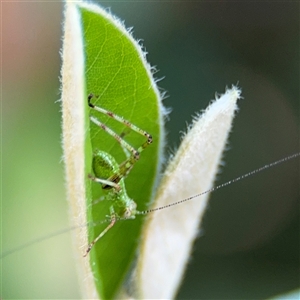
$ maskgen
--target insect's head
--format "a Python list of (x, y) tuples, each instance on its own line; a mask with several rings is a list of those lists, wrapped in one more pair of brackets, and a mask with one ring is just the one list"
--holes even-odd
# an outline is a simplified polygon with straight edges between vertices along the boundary
[(133, 200), (130, 200), (129, 204), (128, 204), (124, 210), (123, 216), (121, 217), (128, 219), (133, 219), (135, 218), (137, 205)]

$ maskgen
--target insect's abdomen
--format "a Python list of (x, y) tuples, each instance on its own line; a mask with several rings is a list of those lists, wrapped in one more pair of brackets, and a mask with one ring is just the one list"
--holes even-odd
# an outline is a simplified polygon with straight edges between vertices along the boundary
[[(114, 174), (118, 174), (119, 172), (119, 166), (115, 159), (112, 156), (105, 152), (100, 150), (98, 150), (94, 153), (93, 158), (93, 164), (92, 164), (95, 177), (103, 179), (107, 179), (111, 177)], [(112, 186), (106, 185), (103, 186), (104, 189), (108, 189), (112, 188)]]

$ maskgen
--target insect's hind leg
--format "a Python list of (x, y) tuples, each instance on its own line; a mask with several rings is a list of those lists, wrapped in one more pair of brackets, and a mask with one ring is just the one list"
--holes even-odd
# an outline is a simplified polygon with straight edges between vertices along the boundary
[[(129, 128), (128, 127), (126, 128), (121, 132), (120, 136), (122, 139), (131, 132)], [(126, 148), (121, 145), (121, 147), (127, 159), (128, 159), (132, 156), (130, 152), (126, 149), (128, 148)]]
[(117, 115), (112, 112), (95, 105), (90, 101), (94, 98), (98, 98), (100, 96), (96, 96), (92, 93), (91, 92), (88, 96), (88, 105), (93, 109), (104, 114), (113, 119), (123, 124), (134, 131), (141, 135), (146, 137), (147, 139), (145, 143), (144, 143), (136, 150), (123, 139), (123, 134), (119, 135), (117, 134), (112, 130), (104, 124), (100, 122), (96, 117), (90, 116), (90, 120), (108, 133), (119, 142), (121, 146), (128, 150), (133, 156), (138, 161), (140, 152), (142, 152), (147, 146), (151, 144), (153, 140), (151, 135), (145, 131), (141, 129), (127, 120), (124, 119), (124, 118)]
[[(91, 108), (108, 116), (113, 119), (114, 119), (123, 124), (134, 131), (146, 137), (148, 139), (136, 150), (122, 138), (126, 135), (122, 132), (120, 136), (111, 129), (101, 122), (94, 116), (90, 116), (90, 120), (99, 127), (101, 128), (109, 134), (120, 144), (124, 151), (127, 158), (126, 160), (122, 162), (119, 166), (120, 172), (114, 174), (107, 179), (105, 179), (109, 182), (113, 182), (117, 184), (122, 178), (127, 176), (135, 163), (139, 158), (141, 152), (149, 146), (152, 142), (152, 136), (148, 133), (121, 117), (107, 110), (93, 104), (91, 101), (93, 98), (97, 98), (100, 96), (96, 96), (92, 93), (88, 95), (88, 104)], [(131, 155), (126, 154), (126, 151), (130, 151)], [(108, 186), (113, 186), (115, 185), (108, 184)]]
[(138, 127), (122, 117), (119, 116), (115, 114), (114, 113), (102, 108), (91, 103), (91, 99), (100, 97), (98, 96), (97, 96), (92, 93), (91, 92), (88, 96), (88, 105), (93, 109), (107, 115), (108, 116), (114, 119), (128, 127), (134, 131), (138, 133), (147, 138), (149, 144), (153, 143), (152, 142), (152, 137), (150, 134), (143, 130)]

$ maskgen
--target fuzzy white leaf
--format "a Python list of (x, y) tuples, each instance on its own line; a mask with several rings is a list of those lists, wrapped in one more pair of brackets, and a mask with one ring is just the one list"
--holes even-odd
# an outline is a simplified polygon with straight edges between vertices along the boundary
[[(182, 278), (186, 264), (189, 259), (192, 246), (198, 232), (199, 222), (202, 218), (207, 204), (208, 194), (182, 204), (174, 206), (166, 210), (156, 212), (150, 215), (146, 225), (138, 261), (136, 287), (139, 299), (169, 299), (174, 298)], [(233, 117), (237, 108), (236, 102), (240, 97), (240, 89), (233, 87), (211, 104), (201, 116), (195, 118), (193, 126), (185, 136), (173, 160), (170, 162), (158, 191), (155, 203), (153, 208), (164, 206), (200, 193), (212, 188), (232, 124)]]
[[(63, 65), (61, 73), (62, 79), (62, 89), (63, 141), (64, 157), (66, 172), (67, 197), (70, 204), (70, 216), (72, 225), (79, 228), (73, 232), (73, 241), (76, 249), (81, 249), (88, 244), (87, 235), (87, 228), (82, 225), (87, 223), (86, 216), (86, 211), (85, 168), (84, 157), (85, 133), (83, 129), (87, 127), (84, 123), (84, 103), (82, 99), (86, 99), (85, 83), (84, 82), (84, 61), (83, 40), (80, 19), (76, 6), (71, 2), (66, 3), (62, 57)], [(74, 254), (76, 257), (78, 272), (84, 280), (80, 281), (82, 292), (85, 298), (97, 298), (97, 293), (95, 288), (94, 281), (88, 260), (83, 260), (78, 250)]]

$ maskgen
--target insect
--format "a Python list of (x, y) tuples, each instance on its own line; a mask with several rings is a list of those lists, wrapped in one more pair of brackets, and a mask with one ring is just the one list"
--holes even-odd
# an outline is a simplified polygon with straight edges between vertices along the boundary
[[(299, 152), (269, 164), (217, 186), (200, 194), (194, 195), (188, 198), (177, 201), (166, 206), (161, 207), (144, 211), (138, 211), (136, 204), (127, 194), (124, 180), (140, 157), (140, 155), (152, 142), (152, 136), (147, 132), (141, 129), (130, 122), (110, 111), (104, 109), (98, 106), (94, 105), (92, 100), (99, 97), (91, 93), (87, 98), (89, 107), (94, 110), (106, 115), (111, 118), (116, 120), (130, 129), (145, 137), (146, 141), (136, 150), (123, 139), (125, 133), (117, 134), (91, 114), (90, 119), (92, 123), (99, 127), (113, 137), (121, 146), (127, 157), (121, 164), (118, 164), (114, 157), (106, 152), (99, 150), (95, 151), (93, 157), (93, 167), (94, 175), (89, 175), (90, 179), (100, 184), (103, 190), (106, 194), (105, 199), (112, 202), (110, 209), (110, 213), (108, 222), (110, 223), (89, 245), (84, 256), (88, 254), (96, 242), (111, 229), (119, 219), (134, 219), (136, 215), (146, 214), (152, 212), (176, 205), (196, 198), (204, 194), (212, 192), (230, 184), (255, 174), (269, 168), (300, 156)], [(57, 232), (49, 235), (44, 236), (1, 254), (1, 259), (13, 253), (40, 242), (74, 229), (79, 227), (72, 227)], [(88, 224), (82, 224), (80, 227), (90, 226)], [(100, 221), (99, 223), (104, 223)]]
[[(160, 210), (180, 204), (191, 200), (201, 196), (208, 193), (211, 193), (224, 187), (249, 177), (267, 169), (274, 167), (280, 164), (296, 158), (300, 156), (300, 152), (298, 152), (263, 166), (226, 182), (216, 186), (199, 194), (194, 195), (185, 199), (180, 200), (164, 206), (144, 211), (139, 211), (135, 210), (136, 206), (135, 202), (128, 197), (126, 191), (123, 180), (119, 180), (120, 191), (124, 192), (115, 192), (120, 197), (126, 195), (127, 199), (131, 200), (132, 207), (131, 207), (131, 218), (135, 218), (135, 215), (142, 214), (146, 214)], [(83, 224), (80, 226), (75, 226), (60, 230), (51, 234), (46, 235), (30, 241), (25, 244), (19, 246), (7, 251), (2, 252), (0, 258), (2, 259), (14, 253), (24, 249), (33, 245), (47, 240), (53, 237), (55, 237), (80, 227), (85, 227), (91, 224)], [(89, 252), (93, 246), (114, 224), (119, 219), (115, 216), (114, 220), (113, 218), (114, 223), (106, 228), (89, 246), (84, 256), (86, 256)], [(111, 158), (111, 155), (104, 152), (101, 154), (98, 152), (95, 157), (103, 156), (107, 158)], [(113, 159), (110, 163), (109, 166), (113, 167), (118, 166), (117, 162)], [(125, 217), (126, 220), (130, 217)], [(98, 222), (103, 224), (103, 221)], [(103, 182), (107, 182), (104, 179)], [(93, 180), (95, 178), (90, 178)], [(124, 185), (124, 189), (122, 189)], [(105, 153), (105, 155), (102, 154)]]
[(110, 223), (89, 245), (84, 256), (88, 254), (97, 241), (111, 228), (113, 227), (117, 219), (134, 219), (136, 214), (142, 214), (136, 210), (137, 206), (134, 200), (130, 199), (126, 191), (124, 179), (130, 172), (135, 164), (139, 159), (141, 152), (152, 143), (152, 136), (148, 133), (121, 117), (111, 112), (93, 104), (91, 100), (98, 97), (91, 93), (88, 96), (88, 104), (91, 109), (98, 111), (123, 124), (134, 131), (146, 137), (146, 141), (136, 150), (123, 139), (122, 135), (119, 135), (100, 121), (95, 117), (91, 115), (90, 117), (90, 121), (105, 131), (115, 139), (121, 146), (128, 158), (120, 164), (117, 163), (113, 156), (101, 150), (96, 150), (93, 155), (93, 161), (92, 166), (94, 175), (89, 175), (89, 178), (95, 182), (99, 183), (106, 194), (103, 200), (107, 201), (111, 201), (110, 212)]

